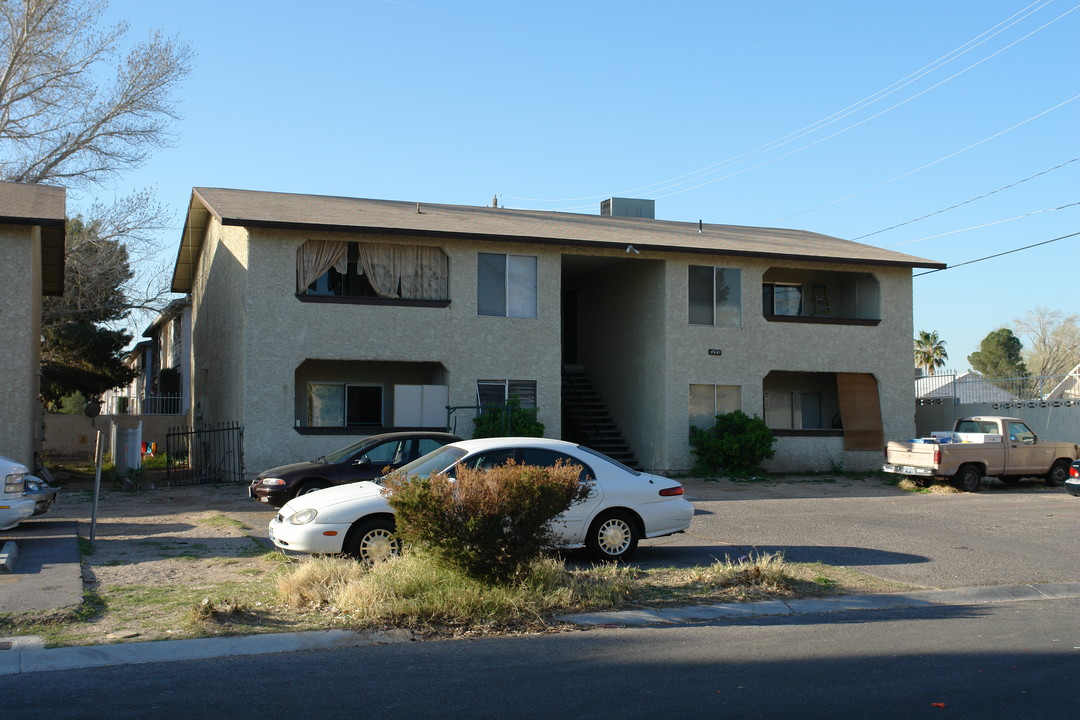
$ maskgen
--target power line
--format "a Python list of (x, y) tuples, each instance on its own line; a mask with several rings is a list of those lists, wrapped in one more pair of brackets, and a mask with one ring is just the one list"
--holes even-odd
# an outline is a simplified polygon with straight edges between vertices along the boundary
[(1080, 231), (1048, 240), (1007, 251), (949, 266), (945, 268), (935, 269), (913, 275), (913, 278), (952, 269), (959, 267), (976, 263), (1030, 249), (1055, 242), (1073, 237), (1080, 236)]
[(966, 205), (1019, 185), (1078, 161), (1080, 156), (1025, 178), (994, 190), (934, 212), (882, 229), (849, 239), (856, 241), (912, 224)]
[[(1047, 6), (1053, 1), (1037, 0), (1001, 22), (909, 75), (834, 113), (791, 133), (752, 149), (700, 169), (658, 182), (612, 193), (574, 198), (531, 198), (504, 194), (509, 199), (530, 202), (574, 202), (595, 200), (617, 195), (630, 194), (654, 188), (677, 187), (730, 167), (751, 157), (779, 148), (836, 122), (876, 102), (966, 54), (980, 45)], [(991, 54), (930, 87), (875, 114), (825, 137), (780, 156), (727, 175), (657, 197), (661, 198), (689, 191), (733, 177), (802, 151), (857, 127), (890, 111), (930, 91), (987, 61), (1080, 8), (1078, 4), (1047, 23)], [(580, 206), (563, 210), (581, 209)]]
[(1043, 213), (1056, 211), (1080, 205), (1080, 202), (1073, 202), (1061, 206), (1033, 211), (1001, 220), (993, 221), (977, 225), (924, 237), (896, 244), (889, 247), (898, 247), (915, 243), (930, 239), (934, 239), (972, 230), (979, 229), (1017, 220)]

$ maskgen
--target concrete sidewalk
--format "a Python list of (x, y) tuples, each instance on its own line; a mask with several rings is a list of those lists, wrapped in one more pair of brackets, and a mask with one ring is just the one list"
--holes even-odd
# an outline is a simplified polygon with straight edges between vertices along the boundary
[[(385, 632), (320, 631), (150, 642), (44, 649), (41, 639), (32, 637), (0, 638), (0, 675), (116, 665), (205, 659), (218, 657), (351, 647), (407, 642), (414, 638), (409, 630)], [(734, 603), (662, 609), (647, 609), (565, 615), (557, 619), (583, 626), (610, 627), (675, 624), (761, 617), (877, 610), (889, 610), (941, 606), (957, 606), (1080, 597), (1080, 582), (1011, 586), (978, 587), (893, 594), (854, 595), (815, 599), (775, 600), (753, 603)]]

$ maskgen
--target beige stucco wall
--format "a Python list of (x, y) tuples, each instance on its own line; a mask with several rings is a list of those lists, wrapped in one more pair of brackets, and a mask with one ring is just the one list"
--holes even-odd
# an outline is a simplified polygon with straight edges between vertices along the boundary
[[(686, 256), (667, 263), (668, 303), (666, 423), (663, 454), (657, 456), (657, 468), (688, 469), (693, 463), (688, 438), (689, 384), (740, 385), (742, 408), (749, 415), (762, 415), (763, 381), (770, 371), (841, 372), (872, 373), (878, 381), (885, 437), (907, 437), (914, 429), (914, 415), (911, 361), (912, 316), (910, 268), (874, 268), (873, 273), (879, 284), (881, 321), (876, 327), (766, 321), (762, 314), (761, 284), (764, 272), (776, 264), (767, 260), (739, 258), (726, 262), (714, 256)], [(741, 268), (742, 327), (715, 327), (690, 325), (687, 318), (687, 266), (691, 264)], [(842, 452), (842, 438), (779, 437), (776, 458), (766, 466), (772, 470), (829, 469), (838, 465), (849, 470), (873, 468), (880, 463), (880, 452)], [(864, 266), (789, 262), (786, 267), (839, 271), (866, 272)], [(709, 355), (710, 348), (722, 351), (719, 356)]]
[(40, 229), (35, 226), (0, 225), (0, 316), (0, 454), (33, 468), (33, 458), (42, 418), (39, 394), (41, 293)]
[(246, 291), (250, 282), (247, 271), (247, 230), (235, 227), (223, 227), (215, 221), (209, 226), (194, 277), (192, 299), (192, 416), (195, 424), (216, 424), (224, 422), (243, 422), (245, 382), (246, 376), (244, 369), (249, 352), (246, 332), (249, 325), (272, 321), (273, 315), (261, 312), (257, 307), (252, 310)]
[[(444, 367), (450, 405), (475, 405), (477, 379), (524, 379), (537, 381), (537, 405), (549, 435), (558, 435), (560, 425), (559, 254), (547, 248), (530, 249), (518, 244), (491, 243), (482, 247), (485, 252), (535, 255), (538, 259), (538, 317), (529, 319), (482, 317), (476, 315), (476, 245), (405, 238), (291, 232), (257, 229), (248, 230), (213, 225), (202, 256), (193, 299), (194, 350), (193, 379), (196, 400), (215, 422), (234, 421), (244, 423), (245, 470), (250, 474), (272, 466), (321, 455), (358, 439), (357, 434), (305, 435), (295, 429), (297, 407), (296, 368), (309, 359), (325, 361), (375, 361), (438, 363)], [(445, 309), (336, 303), (302, 302), (295, 297), (297, 248), (309, 239), (427, 244), (440, 246), (448, 256), (451, 305)], [(466, 436), (471, 433), (471, 414), (462, 414), (455, 431)]]
[(41, 451), (48, 462), (75, 460), (89, 461), (93, 459), (97, 430), (102, 432), (103, 453), (110, 453), (111, 423), (115, 420), (121, 428), (132, 428), (141, 422), (141, 442), (156, 443), (159, 453), (165, 452), (166, 436), (171, 429), (187, 426), (186, 417), (171, 415), (101, 415), (93, 419), (80, 415), (46, 414), (44, 418), (45, 430)]
[[(753, 258), (725, 259), (707, 255), (642, 253), (631, 255), (594, 250), (391, 236), (306, 233), (221, 226), (212, 221), (197, 269), (193, 294), (192, 386), (196, 420), (243, 423), (247, 474), (272, 466), (321, 455), (358, 439), (357, 434), (323, 435), (301, 434), (295, 427), (303, 402), (295, 376), (305, 360), (422, 363), (449, 387), (451, 406), (475, 405), (475, 381), (486, 378), (536, 380), (540, 418), (552, 438), (561, 433), (561, 305), (564, 254), (608, 256), (614, 263), (574, 280), (581, 289), (579, 304), (589, 308), (579, 328), (579, 355), (642, 464), (652, 470), (681, 471), (693, 465), (687, 434), (689, 384), (739, 385), (744, 412), (761, 415), (763, 380), (770, 371), (872, 373), (878, 381), (885, 437), (908, 437), (915, 431), (911, 371), (911, 270), (874, 267), (882, 318), (877, 326), (768, 322), (762, 317), (761, 286), (764, 273), (777, 263)], [(296, 249), (310, 239), (436, 245), (448, 255), (450, 306), (429, 308), (299, 301), (295, 296)], [(527, 319), (476, 316), (476, 252), (536, 255), (538, 262), (538, 318)], [(740, 327), (689, 326), (687, 315), (687, 266), (693, 264), (741, 268), (742, 323)], [(880, 462), (880, 452), (844, 452), (842, 438), (780, 437), (771, 470), (870, 469)], [(796, 262), (784, 265), (805, 272), (867, 272), (866, 266)], [(453, 430), (467, 437), (471, 431), (470, 414), (463, 413)]]

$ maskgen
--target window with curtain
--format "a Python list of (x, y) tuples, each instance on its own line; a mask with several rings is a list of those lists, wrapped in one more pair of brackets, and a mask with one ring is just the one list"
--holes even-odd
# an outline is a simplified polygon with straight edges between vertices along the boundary
[(297, 253), (297, 295), (311, 297), (375, 298), (406, 301), (448, 301), (448, 258), (440, 248), (434, 247), (390, 244), (310, 240), (300, 247)]

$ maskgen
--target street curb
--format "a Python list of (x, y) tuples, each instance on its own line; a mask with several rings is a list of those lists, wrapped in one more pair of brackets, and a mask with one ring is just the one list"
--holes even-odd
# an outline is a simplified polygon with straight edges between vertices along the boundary
[(0, 572), (7, 573), (14, 573), (16, 563), (18, 556), (18, 547), (15, 541), (4, 541), (0, 547)]
[[(330, 630), (167, 641), (130, 642), (105, 645), (44, 649), (42, 639), (34, 637), (0, 638), (0, 675), (118, 665), (175, 661), (402, 643), (414, 640), (413, 632), (406, 630), (361, 633), (341, 630)], [(891, 594), (856, 595), (792, 600), (771, 600), (749, 603), (734, 603), (655, 609), (644, 609), (563, 615), (555, 619), (585, 627), (619, 627), (680, 624), (711, 621), (873, 610), (902, 609), (1080, 598), (1080, 583), (1046, 583), (1015, 586), (997, 586), (933, 590)]]
[(1015, 586), (995, 586), (922, 591), (898, 594), (857, 595), (791, 600), (779, 599), (753, 603), (731, 603), (662, 609), (645, 609), (563, 615), (556, 619), (582, 626), (634, 626), (656, 624), (669, 624), (773, 616), (829, 613), (868, 610), (903, 609), (937, 606), (982, 604), (1057, 599), (1080, 598), (1080, 583), (1050, 583)]
[(7, 651), (0, 650), (0, 675), (130, 664), (203, 659), (231, 656), (276, 653), (304, 650), (341, 648), (409, 642), (415, 638), (408, 630), (362, 633), (340, 630), (330, 630), (167, 641), (133, 642), (104, 645), (43, 649), (39, 638), (0, 638), (12, 647)]

